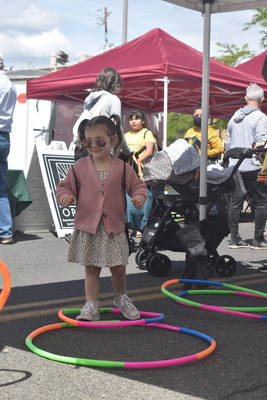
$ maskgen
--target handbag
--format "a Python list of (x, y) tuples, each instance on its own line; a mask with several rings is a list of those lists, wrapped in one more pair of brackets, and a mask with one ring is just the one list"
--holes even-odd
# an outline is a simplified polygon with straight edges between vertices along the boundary
[(131, 255), (136, 249), (136, 244), (133, 237), (133, 234), (130, 233), (129, 228), (129, 227), (126, 216), (127, 214), (127, 207), (126, 188), (126, 181), (125, 177), (126, 173), (125, 161), (124, 163), (124, 167), (123, 182), (123, 186), (125, 202), (125, 232), (128, 244), (129, 251), (129, 255)]
[[(143, 177), (143, 169), (144, 165), (142, 164), (137, 165), (137, 161), (139, 157), (139, 156), (142, 152), (146, 150), (146, 145), (143, 145), (139, 150), (132, 152), (131, 155), (129, 162), (129, 163), (139, 177)], [(146, 162), (151, 160), (156, 153), (158, 152), (157, 143), (154, 143), (153, 146), (153, 153), (146, 161)], [(145, 142), (146, 135), (149, 131), (147, 128), (144, 133), (143, 139)]]

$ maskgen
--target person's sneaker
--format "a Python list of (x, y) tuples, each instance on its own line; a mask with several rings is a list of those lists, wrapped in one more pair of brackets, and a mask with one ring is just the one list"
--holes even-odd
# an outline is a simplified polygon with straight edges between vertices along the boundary
[(3, 237), (5, 238), (0, 238), (0, 243), (3, 244), (13, 244), (14, 242), (14, 241), (13, 237)]
[(231, 239), (229, 243), (228, 248), (236, 249), (239, 248), (249, 247), (249, 245), (244, 241), (240, 238), (241, 239), (235, 240)]
[(264, 239), (260, 240), (254, 239), (253, 238), (251, 246), (249, 246), (253, 249), (259, 250), (263, 249), (267, 250), (267, 243)]
[(97, 301), (87, 301), (80, 311), (80, 314), (75, 318), (78, 320), (86, 320), (91, 321), (100, 320), (99, 306), (99, 302)]
[(258, 267), (258, 271), (262, 273), (267, 273), (267, 266), (263, 266), (259, 268)]
[(136, 231), (135, 236), (137, 238), (142, 238), (142, 234), (143, 236), (142, 232), (138, 231)]
[(123, 295), (115, 295), (114, 298), (114, 305), (122, 311), (123, 316), (127, 319), (131, 320), (135, 320), (140, 318), (140, 313), (134, 305), (129, 297), (125, 294)]

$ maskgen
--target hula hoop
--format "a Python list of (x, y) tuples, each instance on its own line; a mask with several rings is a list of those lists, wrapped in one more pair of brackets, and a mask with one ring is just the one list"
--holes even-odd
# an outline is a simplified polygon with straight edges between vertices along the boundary
[(11, 289), (11, 277), (9, 271), (7, 267), (1, 259), (0, 261), (0, 272), (2, 276), (3, 282), (3, 288), (0, 294), (0, 310), (3, 308), (9, 296)]
[(67, 327), (75, 327), (74, 325), (66, 323), (58, 323), (44, 326), (32, 332), (26, 337), (25, 344), (31, 351), (40, 356), (51, 360), (69, 364), (82, 365), (97, 367), (119, 368), (132, 369), (138, 369), (153, 368), (166, 367), (176, 365), (180, 365), (196, 361), (206, 357), (216, 349), (216, 341), (212, 338), (202, 333), (185, 328), (177, 327), (159, 323), (139, 324), (138, 326), (161, 328), (186, 334), (200, 338), (209, 343), (209, 347), (198, 353), (178, 358), (157, 361), (137, 362), (127, 362), (119, 361), (99, 360), (64, 356), (48, 352), (39, 348), (32, 343), (33, 339), (45, 332)]
[[(164, 314), (147, 312), (140, 312), (140, 315), (146, 317), (150, 317), (136, 320), (131, 320), (123, 321), (119, 320), (105, 321), (83, 321), (70, 318), (64, 314), (72, 314), (79, 313), (81, 309), (74, 308), (72, 309), (61, 309), (58, 313), (58, 317), (65, 322), (69, 323), (76, 326), (102, 327), (115, 327), (130, 326), (158, 322), (164, 319), (165, 315)], [(111, 312), (117, 314), (122, 314), (121, 310), (116, 308), (100, 308), (100, 312)]]
[[(220, 282), (207, 281), (203, 280), (179, 279), (181, 280), (175, 279), (177, 280), (170, 280), (163, 283), (161, 287), (161, 291), (167, 296), (173, 299), (180, 304), (211, 311), (218, 312), (250, 318), (267, 320), (267, 316), (251, 313), (251, 311), (258, 312), (262, 312), (267, 311), (267, 307), (237, 307), (215, 306), (204, 304), (198, 303), (184, 298), (182, 297), (188, 294), (232, 294), (242, 296), (254, 297), (261, 298), (267, 298), (267, 294), (263, 292), (258, 291), (237, 286)], [(206, 285), (210, 285), (228, 288), (233, 290), (187, 290), (183, 291), (176, 295), (172, 293), (166, 289), (170, 285), (178, 283), (193, 283)]]

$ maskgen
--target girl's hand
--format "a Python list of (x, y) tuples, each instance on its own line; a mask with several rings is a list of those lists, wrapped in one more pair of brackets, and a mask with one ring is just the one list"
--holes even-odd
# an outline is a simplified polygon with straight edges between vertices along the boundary
[(142, 208), (145, 201), (144, 199), (138, 196), (136, 196), (132, 198), (131, 201), (134, 206), (134, 207), (139, 209)]
[(61, 205), (65, 207), (67, 207), (73, 203), (76, 202), (76, 197), (75, 197), (71, 195), (66, 195), (62, 198), (61, 203)]

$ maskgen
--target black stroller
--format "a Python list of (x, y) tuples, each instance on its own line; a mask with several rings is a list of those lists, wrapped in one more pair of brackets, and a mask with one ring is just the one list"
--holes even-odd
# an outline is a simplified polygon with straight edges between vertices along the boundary
[(207, 217), (205, 221), (199, 222), (199, 210), (198, 206), (199, 198), (199, 182), (193, 179), (184, 185), (175, 183), (171, 183), (172, 188), (178, 193), (169, 195), (164, 189), (166, 182), (154, 180), (150, 182), (154, 195), (154, 206), (140, 242), (135, 258), (137, 265), (142, 269), (147, 269), (152, 275), (161, 277), (168, 275), (171, 269), (171, 261), (166, 255), (157, 252), (163, 250), (169, 250), (177, 252), (185, 252), (185, 266), (183, 277), (189, 279), (209, 279), (216, 270), (218, 276), (228, 277), (234, 274), (236, 270), (236, 260), (229, 255), (219, 255), (217, 249), (221, 242), (229, 233), (227, 218), (227, 211), (230, 191), (238, 184), (240, 190), (244, 190), (241, 177), (237, 170), (244, 159), (249, 158), (259, 150), (236, 148), (228, 151), (225, 155), (223, 165), (227, 163), (230, 157), (239, 159), (234, 167), (229, 168), (229, 177), (221, 184), (208, 184), (208, 194)]

